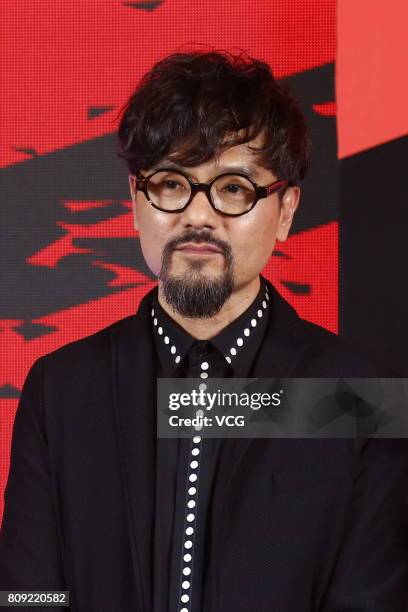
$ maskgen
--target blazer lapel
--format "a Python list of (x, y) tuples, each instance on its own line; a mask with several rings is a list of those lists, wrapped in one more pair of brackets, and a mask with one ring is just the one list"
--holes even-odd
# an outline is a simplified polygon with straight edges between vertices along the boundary
[(286, 302), (270, 282), (265, 279), (269, 290), (271, 311), (263, 342), (253, 369), (256, 377), (274, 378), (288, 377), (308, 346), (297, 332), (301, 320), (294, 309)]
[(129, 529), (136, 585), (139, 597), (140, 610), (151, 611), (152, 565), (152, 544), (154, 520), (156, 455), (156, 365), (150, 321), (152, 290), (142, 300), (136, 315), (129, 317), (126, 323), (113, 328), (111, 337), (112, 359), (112, 374), (114, 394), (114, 402), (119, 448), (121, 455), (123, 469), (122, 474), (124, 490), (127, 498)]
[[(265, 279), (269, 290), (271, 310), (265, 336), (250, 375), (251, 378), (272, 378), (276, 379), (290, 377), (295, 369), (298, 362), (302, 357), (308, 345), (297, 332), (298, 325), (301, 321), (296, 312), (280, 295), (270, 282)], [(232, 447), (232, 468), (228, 475), (227, 482), (224, 492), (224, 502), (218, 505), (220, 514), (217, 523), (221, 526), (223, 509), (228, 493), (230, 483), (234, 478), (239, 476), (241, 463), (248, 450), (255, 440), (261, 440), (257, 438), (237, 438), (225, 441)]]

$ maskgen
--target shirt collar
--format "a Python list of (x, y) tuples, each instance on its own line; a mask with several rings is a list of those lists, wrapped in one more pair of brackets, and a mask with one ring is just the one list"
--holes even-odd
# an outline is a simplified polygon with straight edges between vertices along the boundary
[(246, 345), (265, 328), (266, 315), (268, 314), (270, 297), (265, 279), (260, 275), (261, 284), (258, 294), (250, 306), (238, 317), (224, 328), (215, 336), (205, 341), (199, 341), (188, 333), (175, 321), (171, 318), (158, 302), (158, 288), (154, 291), (152, 303), (151, 315), (155, 336), (160, 345), (165, 347), (170, 362), (174, 364), (175, 369), (181, 364), (192, 347), (197, 342), (210, 343), (224, 356), (227, 362), (231, 365), (241, 357), (245, 350)]

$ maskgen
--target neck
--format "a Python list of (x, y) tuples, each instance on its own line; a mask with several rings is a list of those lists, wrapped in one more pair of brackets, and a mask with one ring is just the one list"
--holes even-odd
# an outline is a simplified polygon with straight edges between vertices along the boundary
[(214, 317), (202, 319), (195, 319), (182, 316), (171, 307), (165, 300), (162, 291), (160, 283), (158, 289), (158, 299), (159, 303), (169, 316), (174, 320), (188, 333), (195, 338), (201, 340), (207, 340), (215, 336), (223, 329), (242, 314), (252, 303), (255, 299), (260, 289), (260, 278), (259, 274), (255, 279), (244, 285), (235, 289), (230, 297), (225, 303), (222, 308)]

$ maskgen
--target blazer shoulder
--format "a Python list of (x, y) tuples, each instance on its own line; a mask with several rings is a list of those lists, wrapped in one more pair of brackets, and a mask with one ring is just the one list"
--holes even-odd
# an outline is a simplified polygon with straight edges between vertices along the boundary
[(340, 376), (373, 378), (390, 376), (391, 374), (383, 364), (377, 362), (360, 350), (355, 347), (348, 341), (344, 338), (318, 325), (298, 317), (297, 324), (295, 327), (295, 334), (303, 340), (307, 346), (305, 357), (310, 364), (319, 363), (319, 371), (325, 376), (335, 377)]
[(117, 321), (89, 335), (61, 346), (53, 351), (47, 353), (37, 360), (48, 366), (75, 364), (79, 365), (88, 364), (93, 361), (105, 360), (109, 352), (111, 334), (115, 331), (119, 331), (131, 325), (137, 315), (134, 314)]

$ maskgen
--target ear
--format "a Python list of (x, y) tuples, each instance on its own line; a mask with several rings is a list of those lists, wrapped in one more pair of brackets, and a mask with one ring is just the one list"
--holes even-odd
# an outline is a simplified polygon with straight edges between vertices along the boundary
[(134, 225), (135, 230), (138, 231), (139, 227), (138, 226), (137, 211), (136, 194), (135, 181), (135, 177), (131, 175), (128, 176), (129, 183), (132, 202), (133, 217)]
[(300, 187), (296, 186), (289, 186), (286, 190), (282, 198), (280, 214), (280, 217), (277, 230), (276, 239), (280, 242), (286, 241), (293, 219), (294, 215), (298, 206), (300, 198)]

